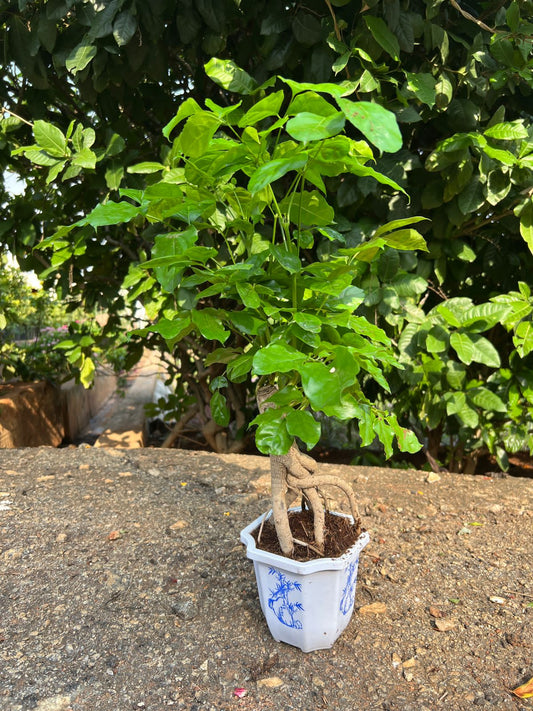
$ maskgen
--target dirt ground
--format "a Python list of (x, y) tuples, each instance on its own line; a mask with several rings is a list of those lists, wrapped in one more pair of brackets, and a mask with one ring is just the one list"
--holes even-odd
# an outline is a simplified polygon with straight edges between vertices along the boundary
[(125, 451), (82, 447), (59, 450), (47, 448), (0, 450), (0, 711), (112, 711), (182, 709), (190, 711), (275, 711), (327, 709), (338, 711), (421, 711), (487, 709), (498, 711), (533, 709), (533, 699), (519, 700), (510, 691), (533, 676), (533, 479), (477, 477), (447, 474), (430, 483), (426, 472), (327, 465), (321, 468), (353, 482), (371, 541), (361, 558), (354, 616), (334, 648), (308, 654), (272, 640), (259, 608), (253, 569), (239, 542), (239, 531), (268, 508), (268, 462), (265, 458), (153, 449)]

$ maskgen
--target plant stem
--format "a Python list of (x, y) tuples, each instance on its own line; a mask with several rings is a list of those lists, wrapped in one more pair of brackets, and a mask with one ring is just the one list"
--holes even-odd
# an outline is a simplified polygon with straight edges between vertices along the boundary
[(33, 123), (25, 119), (19, 115), (5, 107), (6, 106), (2, 106), (2, 111), (14, 117), (33, 128)]

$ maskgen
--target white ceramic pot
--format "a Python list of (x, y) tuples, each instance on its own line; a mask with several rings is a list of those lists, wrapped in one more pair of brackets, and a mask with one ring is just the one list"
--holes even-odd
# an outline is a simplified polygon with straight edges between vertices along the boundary
[[(260, 526), (265, 516), (261, 516), (240, 532), (240, 540), (246, 547), (247, 558), (253, 559), (261, 607), (271, 633), (275, 640), (285, 642), (307, 652), (331, 647), (346, 627), (353, 612), (357, 574), (360, 553), (369, 541), (369, 534), (364, 532), (347, 552), (338, 558), (324, 558), (303, 562), (297, 561), (258, 549), (252, 532)], [(266, 517), (271, 516), (271, 510)]]

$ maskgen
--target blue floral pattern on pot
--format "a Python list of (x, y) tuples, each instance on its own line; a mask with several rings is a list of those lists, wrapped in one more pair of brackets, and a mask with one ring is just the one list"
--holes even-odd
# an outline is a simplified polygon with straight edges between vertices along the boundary
[(301, 584), (296, 581), (290, 580), (283, 573), (273, 568), (269, 568), (269, 574), (275, 576), (277, 580), (277, 584), (275, 588), (270, 590), (270, 595), (268, 599), (268, 606), (274, 613), (279, 621), (288, 627), (295, 629), (303, 629), (302, 623), (297, 617), (298, 610), (303, 612), (304, 609), (301, 603), (297, 601), (291, 600), (291, 594), (295, 591), (301, 592)]
[(351, 611), (355, 600), (355, 592), (358, 568), (359, 558), (356, 559), (356, 560), (350, 563), (347, 569), (347, 576), (345, 585), (342, 594), (340, 605), (340, 611), (345, 615)]

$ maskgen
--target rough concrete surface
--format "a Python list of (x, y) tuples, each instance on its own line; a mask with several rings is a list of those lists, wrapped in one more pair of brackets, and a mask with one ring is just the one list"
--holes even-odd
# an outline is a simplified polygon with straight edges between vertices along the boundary
[(151, 709), (278, 711), (311, 709), (411, 711), (486, 709), (505, 711), (533, 708), (533, 702), (514, 697), (510, 691), (533, 676), (533, 479), (497, 479), (446, 474), (431, 484), (423, 472), (324, 465), (324, 470), (341, 474), (354, 484), (371, 541), (361, 559), (354, 617), (334, 648), (306, 654), (271, 639), (259, 607), (252, 566), (239, 543), (239, 531), (268, 507), (268, 460), (259, 457), (225, 456), (169, 450), (108, 450), (85, 447), (60, 450), (47, 448), (0, 451), (0, 710), (5, 711), (121, 711)]

